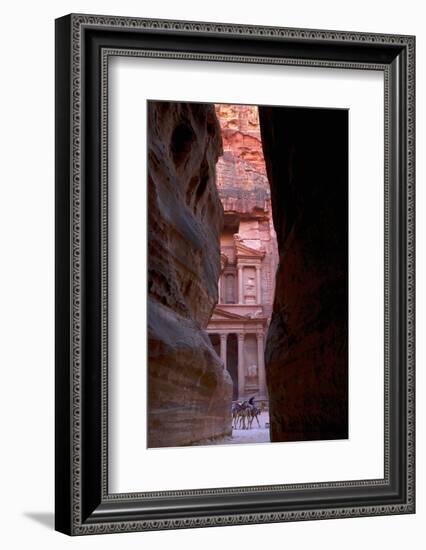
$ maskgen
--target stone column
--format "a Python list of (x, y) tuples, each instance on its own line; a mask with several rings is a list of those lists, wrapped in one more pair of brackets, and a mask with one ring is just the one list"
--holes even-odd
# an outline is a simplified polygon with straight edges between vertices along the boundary
[(244, 399), (245, 380), (244, 361), (244, 334), (239, 332), (238, 337), (238, 400)]
[(243, 290), (243, 266), (239, 264), (238, 269), (238, 301), (239, 305), (244, 303)]
[(224, 364), (224, 368), (226, 369), (227, 367), (227, 334), (220, 334), (220, 356)]
[(260, 265), (256, 265), (256, 276), (257, 290), (256, 295), (257, 293), (257, 304), (261, 304), (262, 303), (261, 298), (261, 269)]
[(218, 283), (218, 304), (221, 304), (222, 302), (222, 291), (221, 287), (222, 283), (222, 276), (219, 276)]
[(266, 376), (264, 358), (264, 337), (263, 332), (257, 332), (257, 340), (258, 362), (258, 373), (259, 389), (260, 399), (267, 399)]

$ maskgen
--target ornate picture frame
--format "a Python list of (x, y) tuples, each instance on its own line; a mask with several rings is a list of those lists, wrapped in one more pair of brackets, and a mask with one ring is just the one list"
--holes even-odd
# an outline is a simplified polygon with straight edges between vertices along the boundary
[[(225, 24), (72, 14), (56, 20), (56, 383), (56, 447), (56, 530), (71, 535), (77, 535), (319, 519), (415, 513), (414, 389), (414, 283), (415, 73), (415, 37), (407, 36)], [(108, 487), (108, 137), (108, 60), (113, 56), (137, 56), (155, 59), (215, 61), (381, 71), (384, 76), (384, 267), (384, 478), (378, 479), (349, 480), (138, 493), (110, 493)]]

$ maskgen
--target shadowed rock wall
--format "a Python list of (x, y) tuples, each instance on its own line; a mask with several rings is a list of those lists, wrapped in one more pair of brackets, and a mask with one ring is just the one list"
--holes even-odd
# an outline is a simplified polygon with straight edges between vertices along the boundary
[(223, 209), (219, 199), (215, 182), (215, 166), (222, 149), (220, 130), (213, 105), (161, 102), (148, 102), (148, 255), (148, 443), (150, 447), (187, 445), (197, 441), (229, 434), (231, 430), (231, 418), (232, 382), (221, 361), (213, 349), (205, 329), (218, 298), (218, 280), (220, 269), (220, 251), (219, 238), (223, 223)]
[(265, 355), (271, 419), (271, 441), (279, 441), (347, 438), (348, 432), (348, 161), (348, 113), (343, 110), (303, 109), (260, 107), (259, 112), (264, 153), (271, 190), (273, 217), (278, 242), (279, 258), (272, 318), (268, 333)]

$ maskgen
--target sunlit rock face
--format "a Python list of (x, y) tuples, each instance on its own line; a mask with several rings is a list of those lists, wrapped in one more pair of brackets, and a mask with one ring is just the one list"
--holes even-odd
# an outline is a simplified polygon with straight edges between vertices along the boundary
[(223, 154), (218, 161), (217, 170), (217, 184), (220, 196), (225, 212), (229, 213), (234, 212), (248, 217), (252, 214), (256, 214), (260, 217), (267, 218), (268, 206), (270, 206), (270, 193), (263, 155), (257, 106), (241, 105), (217, 104), (216, 110), (222, 130), (223, 148)]
[(228, 265), (237, 264), (235, 240), (236, 234), (240, 243), (254, 250), (261, 250), (264, 254), (261, 267), (261, 295), (256, 302), (262, 304), (262, 315), (269, 321), (272, 310), (276, 270), (278, 261), (277, 243), (272, 218), (270, 185), (267, 177), (259, 122), (258, 107), (253, 105), (216, 104), (216, 111), (222, 131), (223, 153), (217, 164), (217, 186), (225, 214), (225, 224), (221, 239), (222, 252), (228, 258)]
[(223, 223), (223, 211), (215, 183), (215, 166), (222, 149), (220, 130), (214, 107), (210, 105), (161, 102), (148, 102), (148, 111), (148, 364), (148, 447), (188, 445), (201, 440), (223, 436), (231, 432), (230, 410), (232, 394), (232, 382), (221, 361), (213, 349), (205, 330), (218, 298), (218, 281), (220, 269), (220, 251), (219, 238)]
[(213, 344), (223, 360), (233, 380), (233, 399), (238, 401), (254, 398), (258, 406), (267, 407), (268, 399), (265, 377), (264, 356), (265, 333), (271, 316), (274, 291), (275, 274), (278, 258), (275, 232), (273, 228), (269, 185), (263, 155), (257, 106), (224, 104), (217, 104), (215, 108), (222, 131), (223, 153), (217, 164), (217, 186), (224, 210), (224, 225), (220, 239), (221, 251), (221, 274), (219, 282), (219, 301), (207, 328)]
[(348, 157), (348, 113), (343, 110), (299, 109), (259, 107), (259, 115), (267, 172), (271, 188), (273, 218), (278, 241), (279, 259), (272, 319), (269, 327), (265, 354), (267, 383), (269, 391), (272, 441), (328, 439), (346, 438), (348, 434)]

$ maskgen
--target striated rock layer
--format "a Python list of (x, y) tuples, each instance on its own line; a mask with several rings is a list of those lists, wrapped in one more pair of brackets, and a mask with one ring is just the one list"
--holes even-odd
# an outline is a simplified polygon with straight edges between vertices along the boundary
[(271, 189), (273, 216), (279, 251), (279, 265), (276, 277), (276, 287), (272, 318), (269, 328), (265, 353), (267, 382), (269, 391), (272, 441), (284, 441), (346, 438), (348, 434), (348, 172), (348, 114), (343, 110), (302, 109), (259, 107), (259, 113), (266, 166)]
[(218, 281), (220, 269), (220, 252), (219, 239), (223, 223), (223, 211), (215, 183), (215, 166), (222, 149), (220, 129), (213, 105), (163, 102), (148, 102), (148, 255), (148, 447), (188, 445), (200, 440), (215, 438), (231, 433), (230, 409), (232, 396), (232, 382), (221, 361), (213, 349), (205, 330), (218, 298)]
[(257, 302), (262, 304), (262, 314), (269, 320), (271, 315), (274, 291), (275, 276), (278, 260), (276, 237), (272, 219), (270, 187), (266, 172), (257, 106), (251, 105), (217, 104), (215, 107), (222, 131), (223, 153), (217, 164), (217, 184), (225, 215), (225, 226), (221, 238), (221, 248), (230, 266), (236, 264), (236, 252), (235, 237), (241, 243), (250, 248), (264, 252), (261, 268), (261, 294)]
[(217, 104), (216, 111), (222, 129), (223, 149), (223, 155), (219, 158), (217, 166), (217, 184), (224, 209), (227, 214), (233, 212), (238, 213), (240, 218), (245, 216), (250, 217), (255, 216), (267, 219), (270, 208), (270, 193), (263, 154), (257, 107), (248, 105)]

